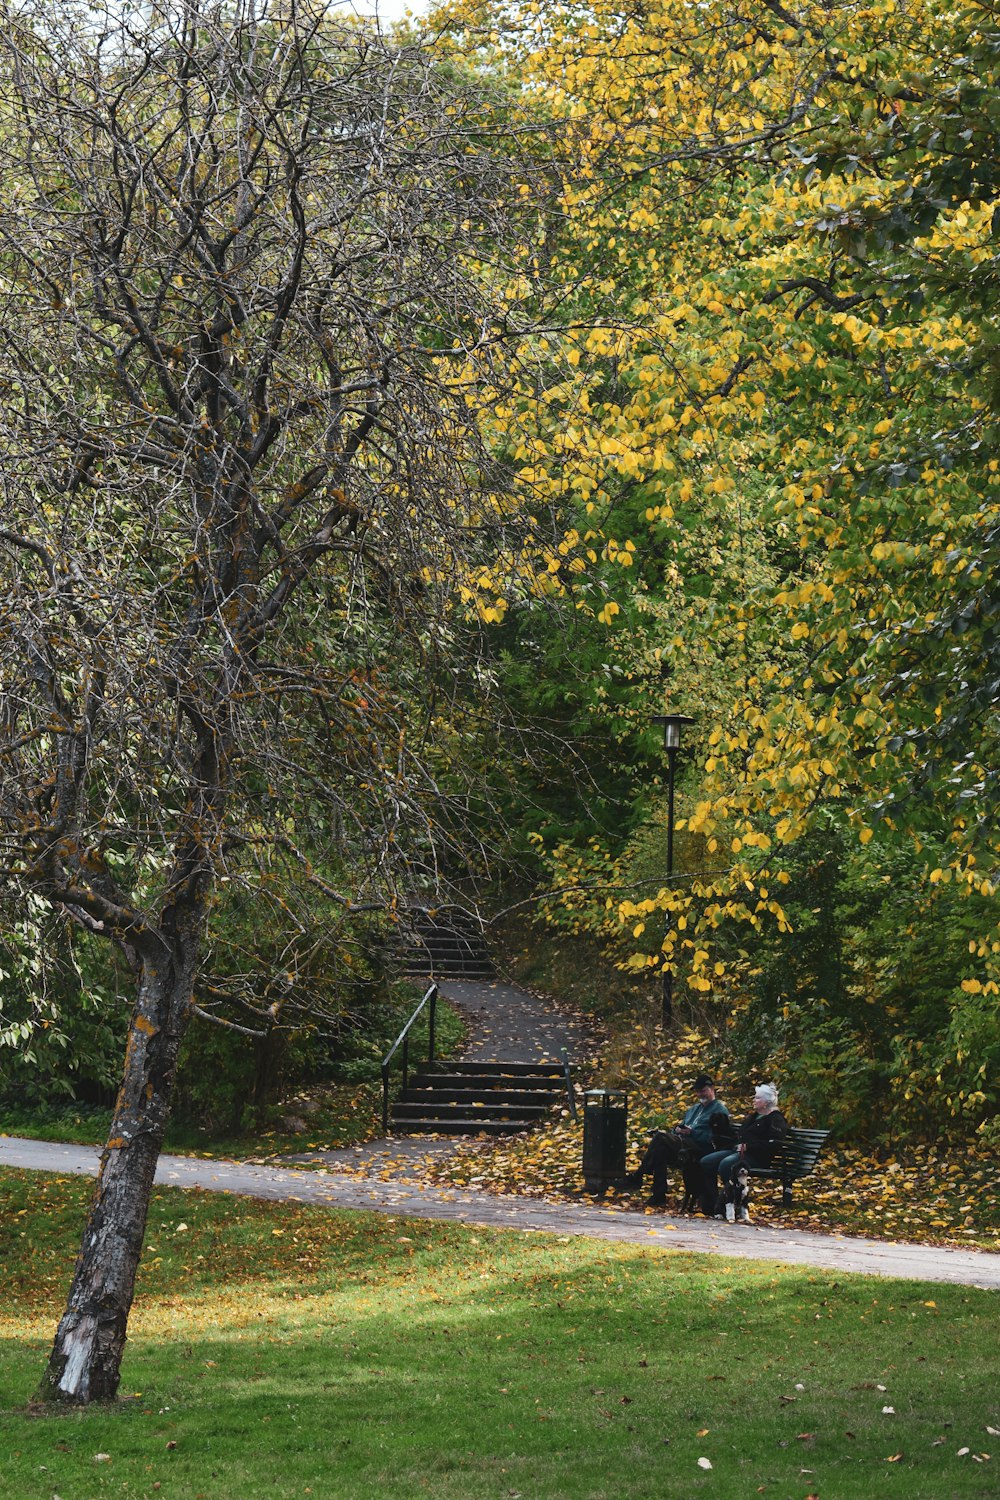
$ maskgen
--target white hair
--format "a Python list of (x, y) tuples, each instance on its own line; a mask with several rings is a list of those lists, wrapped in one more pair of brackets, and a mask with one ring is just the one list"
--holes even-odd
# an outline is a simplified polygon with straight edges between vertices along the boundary
[(776, 1087), (772, 1084), (763, 1084), (756, 1087), (755, 1092), (755, 1098), (764, 1098), (771, 1106), (776, 1106), (778, 1101), (778, 1096)]

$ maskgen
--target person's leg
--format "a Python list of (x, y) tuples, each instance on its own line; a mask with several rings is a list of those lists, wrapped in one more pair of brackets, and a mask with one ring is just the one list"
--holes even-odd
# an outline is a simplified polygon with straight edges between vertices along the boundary
[(717, 1173), (721, 1163), (732, 1153), (726, 1149), (705, 1154), (700, 1163), (701, 1185), (701, 1201), (704, 1212), (711, 1217), (715, 1213), (718, 1195)]
[(719, 1190), (716, 1177), (724, 1184), (728, 1183), (732, 1172), (741, 1160), (739, 1153), (728, 1150), (709, 1154), (702, 1162), (707, 1203), (711, 1194), (715, 1194), (710, 1212), (718, 1217), (725, 1211), (721, 1208)]
[(636, 1171), (626, 1175), (625, 1182), (630, 1187), (640, 1187), (644, 1175), (650, 1175), (652, 1179), (654, 1196), (665, 1196), (666, 1186), (666, 1176), (668, 1167), (676, 1164), (679, 1145), (677, 1138), (667, 1132), (657, 1130), (652, 1137)]
[(694, 1148), (697, 1154), (688, 1159), (682, 1167), (684, 1191), (682, 1211), (691, 1212), (697, 1202), (700, 1207), (704, 1196), (702, 1188), (702, 1163), (708, 1152), (708, 1148)]
[(716, 1174), (719, 1162), (729, 1153), (729, 1148), (708, 1151), (698, 1163), (695, 1169), (697, 1173), (697, 1195), (701, 1210), (708, 1218), (715, 1214), (718, 1197), (718, 1189)]
[(679, 1140), (671, 1133), (657, 1131), (652, 1140), (647, 1153), (650, 1163), (650, 1170), (652, 1181), (651, 1204), (661, 1206), (666, 1204), (667, 1177), (668, 1169), (677, 1165), (679, 1157)]
[(673, 1165), (676, 1158), (662, 1149), (657, 1152), (651, 1171), (651, 1195), (649, 1200), (650, 1204), (657, 1206), (665, 1206), (666, 1202), (667, 1178), (668, 1166)]
[(723, 1211), (727, 1221), (732, 1222), (736, 1220), (736, 1210), (733, 1191), (733, 1182), (735, 1174), (744, 1160), (739, 1153), (735, 1152), (725, 1158), (719, 1167), (719, 1176), (723, 1190), (724, 1202)]
[(730, 1185), (736, 1171), (741, 1164), (743, 1159), (737, 1151), (728, 1155), (719, 1166), (719, 1178), (723, 1185)]

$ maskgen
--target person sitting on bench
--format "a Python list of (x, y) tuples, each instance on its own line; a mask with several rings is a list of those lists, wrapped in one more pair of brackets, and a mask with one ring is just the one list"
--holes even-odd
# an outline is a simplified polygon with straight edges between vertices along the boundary
[(667, 1169), (679, 1166), (685, 1171), (685, 1187), (689, 1187), (689, 1174), (697, 1169), (703, 1157), (715, 1149), (714, 1131), (727, 1132), (731, 1126), (728, 1109), (716, 1096), (715, 1084), (707, 1074), (701, 1072), (692, 1085), (698, 1099), (685, 1113), (681, 1122), (669, 1130), (660, 1129), (655, 1131), (636, 1170), (626, 1175), (624, 1182), (628, 1188), (640, 1188), (644, 1175), (650, 1175), (652, 1180), (651, 1206), (666, 1206)]
[[(777, 1106), (777, 1091), (773, 1084), (762, 1084), (755, 1089), (752, 1113), (743, 1120), (737, 1132), (738, 1145), (705, 1155), (700, 1162), (705, 1197), (716, 1197), (715, 1218), (749, 1222), (749, 1214), (744, 1204), (737, 1211), (727, 1192), (738, 1169), (743, 1165), (769, 1167), (777, 1145), (789, 1135), (788, 1122)], [(716, 1173), (722, 1184), (722, 1192), (717, 1190)]]

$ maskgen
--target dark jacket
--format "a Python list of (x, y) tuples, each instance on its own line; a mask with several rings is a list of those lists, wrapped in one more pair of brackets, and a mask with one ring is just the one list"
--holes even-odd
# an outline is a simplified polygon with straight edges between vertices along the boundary
[(783, 1114), (777, 1109), (763, 1115), (752, 1113), (743, 1120), (738, 1131), (738, 1141), (746, 1146), (746, 1159), (748, 1164), (754, 1166), (770, 1166), (775, 1148), (789, 1134), (789, 1126)]
[(706, 1105), (699, 1101), (685, 1112), (681, 1124), (691, 1130), (691, 1141), (706, 1152), (715, 1149), (715, 1134), (720, 1131), (724, 1134), (730, 1120), (729, 1113), (725, 1105), (720, 1100), (716, 1099)]

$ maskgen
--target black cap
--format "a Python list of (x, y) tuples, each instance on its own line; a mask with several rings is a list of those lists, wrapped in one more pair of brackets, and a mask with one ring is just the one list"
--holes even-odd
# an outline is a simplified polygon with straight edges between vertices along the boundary
[(695, 1079), (692, 1085), (693, 1091), (699, 1091), (707, 1087), (715, 1088), (714, 1080), (705, 1073), (701, 1073)]

